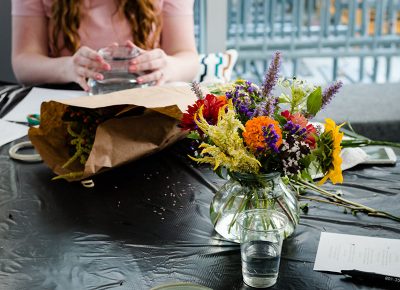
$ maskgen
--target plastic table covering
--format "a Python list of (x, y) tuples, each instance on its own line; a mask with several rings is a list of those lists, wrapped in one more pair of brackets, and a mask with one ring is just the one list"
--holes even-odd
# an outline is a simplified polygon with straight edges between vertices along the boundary
[[(159, 153), (103, 173), (94, 177), (95, 188), (83, 188), (80, 183), (69, 183), (63, 180), (51, 181), (54, 174), (44, 163), (30, 164), (11, 160), (8, 155), (9, 144), (0, 148), (0, 289), (8, 290), (19, 289), (149, 289), (164, 283), (182, 281), (195, 283), (214, 289), (253, 289), (242, 283), (240, 245), (225, 241), (216, 234), (209, 219), (209, 206), (215, 189), (224, 182), (207, 167), (195, 167), (188, 160), (181, 142)], [(301, 215), (301, 222), (293, 236), (284, 242), (278, 283), (270, 289), (380, 289), (370, 285), (356, 284), (341, 275), (312, 271), (321, 231), (391, 238), (400, 238), (400, 224), (389, 220), (359, 214), (355, 216), (343, 213), (342, 209), (334, 206), (311, 203), (309, 213)], [(398, 162), (396, 166), (359, 167), (345, 172), (345, 183), (334, 187), (342, 190), (347, 198), (400, 215), (400, 168)], [(326, 189), (332, 189), (333, 185), (326, 185)]]

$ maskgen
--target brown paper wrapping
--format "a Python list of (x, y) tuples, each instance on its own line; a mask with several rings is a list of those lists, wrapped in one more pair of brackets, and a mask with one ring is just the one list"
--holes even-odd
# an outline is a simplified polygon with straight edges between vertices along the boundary
[(61, 101), (44, 102), (41, 106), (41, 123), (39, 127), (31, 127), (29, 131), (29, 137), (32, 143), (46, 164), (58, 175), (62, 175), (83, 170), (82, 165), (76, 161), (67, 168), (61, 168), (70, 157), (68, 145), (66, 139), (66, 124), (62, 121), (62, 117), (67, 107), (72, 106), (91, 109), (95, 109), (119, 105), (124, 105), (122, 112), (131, 110), (140, 107), (144, 107), (143, 113), (138, 115), (119, 118), (112, 118), (100, 124), (97, 129), (92, 149), (84, 168), (83, 176), (75, 178), (68, 178), (69, 181), (85, 179), (95, 174), (151, 154), (162, 149), (183, 137), (185, 133), (177, 126), (182, 115), (189, 105), (193, 104), (197, 100), (189, 85), (177, 87), (173, 86), (160, 86), (156, 87), (132, 89), (101, 95), (80, 97)]

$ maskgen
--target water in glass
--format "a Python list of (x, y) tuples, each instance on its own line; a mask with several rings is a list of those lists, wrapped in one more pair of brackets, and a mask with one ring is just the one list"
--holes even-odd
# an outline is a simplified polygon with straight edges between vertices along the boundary
[(252, 241), (243, 243), (242, 247), (241, 247), (243, 279), (246, 284), (258, 288), (270, 287), (275, 284), (277, 280), (279, 270), (280, 258), (280, 246), (279, 244), (267, 241)]
[(91, 95), (104, 94), (116, 91), (135, 88), (148, 86), (148, 84), (140, 84), (136, 81), (139, 74), (128, 72), (129, 63), (132, 59), (139, 55), (139, 51), (137, 49), (125, 46), (110, 46), (99, 50), (99, 53), (104, 59), (111, 66), (111, 70), (107, 71), (101, 71), (104, 77), (104, 80), (89, 79), (88, 84), (90, 88), (89, 94)]

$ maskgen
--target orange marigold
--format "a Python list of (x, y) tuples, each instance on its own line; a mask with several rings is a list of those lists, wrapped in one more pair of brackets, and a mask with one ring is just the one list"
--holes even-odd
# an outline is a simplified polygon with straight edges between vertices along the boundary
[(245, 132), (243, 132), (243, 137), (246, 144), (251, 150), (256, 151), (262, 151), (270, 149), (270, 144), (266, 141), (264, 128), (268, 128), (268, 126), (272, 125), (272, 128), (275, 132), (278, 137), (277, 142), (276, 140), (275, 146), (278, 147), (282, 144), (282, 132), (279, 126), (279, 123), (273, 119), (269, 117), (264, 116), (260, 116), (250, 120), (246, 122), (245, 127)]

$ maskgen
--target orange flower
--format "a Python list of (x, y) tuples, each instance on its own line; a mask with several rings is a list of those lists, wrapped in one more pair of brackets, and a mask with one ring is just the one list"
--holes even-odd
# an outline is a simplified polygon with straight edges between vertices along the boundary
[[(277, 149), (282, 143), (282, 133), (278, 122), (273, 119), (269, 117), (264, 116), (260, 116), (250, 120), (246, 122), (245, 127), (245, 132), (243, 132), (243, 137), (247, 146), (254, 151), (262, 151), (266, 150), (273, 149), (272, 146), (275, 146)], [(277, 137), (273, 144), (272, 144), (266, 140), (266, 130), (270, 125), (270, 131), (274, 131)]]

